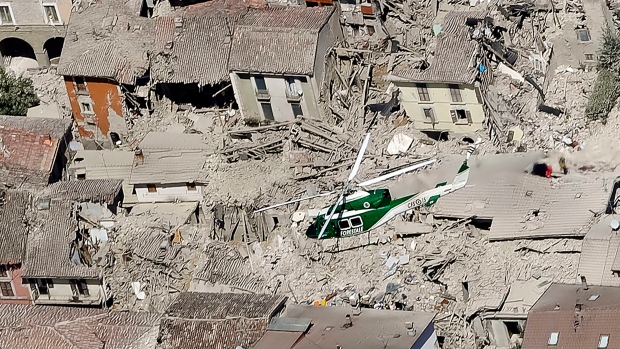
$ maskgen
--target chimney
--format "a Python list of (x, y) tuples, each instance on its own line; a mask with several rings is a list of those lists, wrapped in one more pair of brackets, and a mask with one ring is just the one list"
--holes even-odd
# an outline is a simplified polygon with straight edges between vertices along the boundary
[(586, 279), (586, 277), (582, 275), (583, 276), (580, 276), (582, 286), (584, 290), (588, 290), (588, 285)]
[(144, 156), (142, 150), (139, 148), (137, 148), (134, 153), (135, 153), (135, 160), (136, 164), (143, 164), (144, 160)]

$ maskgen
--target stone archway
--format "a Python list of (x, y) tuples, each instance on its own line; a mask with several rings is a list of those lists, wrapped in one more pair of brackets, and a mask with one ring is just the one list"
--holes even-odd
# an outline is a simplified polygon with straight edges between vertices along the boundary
[(55, 37), (47, 40), (44, 45), (43, 48), (46, 53), (51, 64), (58, 64), (60, 57), (64, 41), (64, 39), (60, 37)]
[(33, 48), (29, 43), (21, 39), (10, 37), (12, 38), (7, 38), (0, 41), (0, 54), (5, 61), (2, 63), (7, 63), (6, 58), (9, 57), (22, 57), (34, 60), (36, 61), (37, 57)]

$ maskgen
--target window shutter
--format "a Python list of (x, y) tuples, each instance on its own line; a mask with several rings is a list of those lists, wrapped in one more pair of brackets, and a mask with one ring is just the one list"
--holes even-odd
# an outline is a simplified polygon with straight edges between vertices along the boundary
[(458, 119), (457, 116), (456, 110), (450, 110), (450, 112), (453, 123), (456, 123)]
[(78, 289), (76, 283), (76, 281), (72, 280), (71, 279), (70, 284), (73, 295), (74, 296), (78, 296)]
[(466, 111), (466, 115), (468, 123), (471, 124), (472, 124), (472, 119), (470, 111)]

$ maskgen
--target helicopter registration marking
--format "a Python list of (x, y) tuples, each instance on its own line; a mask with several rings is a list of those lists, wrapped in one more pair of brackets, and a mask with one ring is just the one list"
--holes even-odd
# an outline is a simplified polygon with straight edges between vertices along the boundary
[(361, 227), (354, 228), (347, 230), (341, 231), (341, 237), (348, 237), (356, 235), (363, 233), (363, 226), (359, 226)]
[(417, 206), (422, 206), (423, 202), (423, 200), (419, 198), (415, 200), (408, 203), (407, 207), (411, 209), (412, 208), (419, 207)]

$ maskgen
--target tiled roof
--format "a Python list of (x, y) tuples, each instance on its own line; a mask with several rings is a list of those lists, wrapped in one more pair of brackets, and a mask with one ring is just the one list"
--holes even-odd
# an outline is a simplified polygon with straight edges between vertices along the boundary
[(54, 183), (43, 189), (39, 195), (41, 197), (46, 197), (61, 198), (73, 201), (81, 201), (104, 202), (111, 205), (120, 194), (122, 186), (122, 180), (114, 179), (88, 179), (84, 180), (63, 181)]
[(171, 151), (166, 151), (150, 152), (144, 156), (142, 163), (135, 162), (130, 176), (129, 184), (133, 185), (140, 184), (190, 183), (195, 182), (201, 178), (201, 172), (206, 161), (207, 156), (204, 152), (196, 150), (192, 151)]
[(189, 319), (225, 319), (231, 317), (258, 318), (268, 318), (285, 302), (286, 297), (277, 295), (257, 294), (217, 293), (185, 292), (180, 294), (170, 306), (167, 312), (167, 316)]
[(82, 3), (86, 8), (72, 13), (68, 27), (57, 72), (61, 75), (72, 76), (80, 76), (112, 79), (125, 84), (135, 84), (136, 78), (144, 76), (149, 66), (147, 51), (153, 47), (154, 39), (152, 19), (140, 17), (134, 8), (124, 1), (118, 0), (110, 0), (100, 2)]
[(287, 297), (279, 296), (251, 294), (211, 293), (185, 292), (180, 295), (169, 308), (167, 313), (168, 317), (162, 320), (160, 338), (162, 338), (162, 348), (194, 349), (216, 349), (233, 348), (240, 346), (247, 348), (258, 340), (265, 333), (270, 317), (283, 306)]
[(64, 136), (68, 134), (72, 123), (71, 119), (53, 119), (33, 117), (7, 116), (0, 116), (0, 156), (0, 182), (8, 182), (15, 185), (31, 181), (46, 185), (53, 169), (59, 147)]
[(251, 10), (240, 20), (234, 34), (229, 64), (229, 71), (258, 72), (280, 74), (290, 74), (313, 75), (315, 58), (317, 53), (318, 37), (319, 32), (334, 13), (334, 7), (314, 8), (289, 8), (258, 10)]
[(489, 179), (484, 183), (477, 183), (473, 186), (463, 188), (438, 201), (434, 208), (434, 215), (448, 217), (467, 217), (475, 215), (479, 218), (493, 219), (488, 240), (504, 240), (528, 238), (561, 237), (581, 237), (586, 235), (588, 227), (594, 217), (593, 212), (604, 210), (609, 193), (605, 190), (604, 181), (594, 179), (566, 178), (559, 181), (527, 174), (505, 173)]
[[(609, 342), (607, 348), (620, 348), (620, 328), (616, 325), (620, 320), (620, 288), (591, 286), (586, 290), (580, 285), (552, 284), (533, 307), (528, 315), (527, 323), (524, 334), (523, 349), (534, 349), (551, 347), (561, 349), (601, 348), (598, 346), (601, 335), (609, 335)], [(548, 347), (548, 342), (552, 333), (557, 333), (557, 345)], [(587, 300), (594, 295), (600, 296), (595, 300)], [(581, 310), (577, 311), (576, 304), (581, 304)]]
[(24, 255), (27, 236), (27, 227), (25, 221), (25, 215), (30, 206), (31, 198), (27, 192), (15, 191), (0, 191), (0, 264), (17, 263), (22, 262)]
[(579, 275), (585, 276), (588, 283), (593, 285), (614, 286), (620, 286), (620, 278), (613, 274), (614, 268), (617, 268), (616, 263), (620, 254), (618, 253), (620, 248), (620, 233), (612, 231), (610, 224), (615, 217), (611, 215), (602, 218), (597, 224), (593, 225), (585, 237), (583, 241), (579, 264)]
[(266, 330), (268, 325), (268, 319), (249, 319), (243, 318), (200, 321), (190, 321), (181, 319), (165, 318), (161, 320), (160, 336), (162, 344), (158, 347), (168, 349), (221, 349), (236, 348), (238, 345), (244, 348), (248, 348), (259, 340)]
[(67, 348), (112, 349), (155, 348), (156, 336), (152, 335), (157, 333), (160, 315), (149, 313), (128, 313), (110, 312), (100, 309), (72, 307), (60, 307), (29, 305), (0, 305), (0, 348), (47, 349)]
[[(229, 73), (227, 67), (234, 23), (238, 17), (228, 16), (207, 16), (203, 17), (189, 17), (183, 18), (183, 23), (179, 33), (175, 35), (175, 25), (173, 17), (160, 17), (156, 19), (157, 36), (156, 40), (160, 50), (152, 57), (152, 76), (157, 81), (165, 83), (197, 83), (201, 85), (213, 85), (229, 80)], [(171, 49), (166, 49), (165, 45), (171, 45)]]
[(209, 149), (208, 145), (204, 142), (203, 135), (199, 134), (176, 133), (160, 132), (149, 132), (139, 144), (139, 148), (146, 151), (153, 150), (204, 150)]
[(273, 8), (264, 10), (254, 9), (249, 10), (239, 21), (239, 25), (244, 26), (280, 28), (294, 28), (304, 30), (320, 30), (326, 23), (335, 11), (335, 7), (327, 6), (328, 7), (315, 8), (293, 7)]
[(469, 18), (483, 19), (485, 16), (483, 12), (452, 12), (446, 15), (442, 29), (436, 39), (436, 44), (433, 57), (428, 68), (421, 70), (404, 65), (395, 66), (392, 74), (396, 77), (395, 79), (401, 78), (407, 81), (418, 82), (463, 83), (472, 83), (476, 77), (477, 71), (477, 63), (476, 58), (479, 48), (478, 42), (469, 38), (468, 29), (465, 21)]
[(281, 74), (287, 74), (314, 75), (314, 64), (318, 41), (318, 31), (288, 28), (276, 28), (240, 26), (235, 31), (229, 65), (230, 71), (255, 72)]
[[(436, 313), (426, 312), (397, 311), (370, 309), (363, 309), (359, 315), (353, 315), (351, 307), (334, 306), (320, 307), (291, 304), (287, 306), (285, 317), (296, 319), (310, 319), (312, 324), (305, 334), (295, 343), (291, 346), (280, 345), (272, 348), (285, 349), (324, 349), (349, 348), (364, 349), (387, 348), (412, 348), (433, 347), (433, 343), (422, 343), (428, 338), (420, 339), (430, 334), (426, 329), (433, 329), (433, 319)], [(343, 326), (346, 322), (346, 315), (351, 315), (352, 326), (347, 327)], [(409, 332), (406, 326), (406, 322), (411, 322), (415, 329), (413, 333)], [(260, 344), (258, 348), (266, 348)]]
[(235, 288), (255, 292), (266, 292), (266, 285), (264, 281), (254, 276), (249, 265), (240, 254), (237, 249), (225, 243), (219, 242), (212, 242), (206, 246), (202, 256), (204, 264), (198, 268), (193, 278), (203, 280), (211, 284), (215, 284), (231, 286)]
[(73, 264), (70, 260), (70, 244), (76, 238), (77, 222), (75, 218), (70, 217), (72, 210), (71, 203), (64, 199), (52, 199), (49, 210), (38, 210), (34, 226), (28, 237), (26, 257), (24, 262), (23, 277), (44, 277), (97, 279), (101, 273), (100, 268)]

